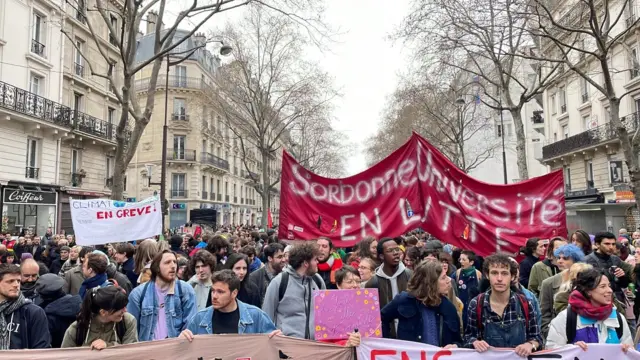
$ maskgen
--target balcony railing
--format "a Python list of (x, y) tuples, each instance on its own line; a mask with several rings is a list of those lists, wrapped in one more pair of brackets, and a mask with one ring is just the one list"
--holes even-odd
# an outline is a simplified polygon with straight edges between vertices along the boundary
[(25, 178), (30, 179), (38, 179), (39, 177), (39, 168), (33, 167), (26, 167), (25, 172)]
[(171, 119), (174, 121), (189, 121), (189, 115), (182, 113), (173, 113)]
[(560, 108), (560, 114), (562, 114), (566, 113), (567, 109), (567, 105), (565, 104), (563, 105), (561, 105)]
[(45, 45), (41, 43), (34, 39), (33, 38), (31, 45), (31, 52), (38, 55), (42, 57), (45, 57), (44, 53)]
[(232, 202), (237, 203), (238, 201), (238, 197), (236, 196), (234, 196), (234, 201)]
[(71, 173), (71, 184), (73, 187), (77, 187), (81, 186), (83, 178), (85, 177), (85, 174), (79, 173)]
[(241, 198), (240, 203), (243, 204), (244, 204), (244, 198)]
[(588, 102), (589, 98), (589, 94), (588, 93), (584, 93), (581, 95), (582, 103), (584, 103)]
[[(556, 142), (550, 144), (543, 147), (543, 159), (550, 159), (559, 156), (581, 149), (598, 145), (605, 142), (617, 139), (617, 131), (611, 122), (577, 134)], [(640, 113), (635, 113), (623, 117), (621, 121), (629, 133), (633, 134), (638, 127)]]
[(230, 196), (229, 195), (225, 195), (225, 202), (227, 202), (228, 204)]
[(208, 198), (208, 192), (206, 191), (202, 191), (201, 194), (202, 199), (207, 200)]
[(246, 171), (245, 176), (245, 178), (251, 180), (255, 181), (259, 181), (259, 175), (256, 173), (250, 171)]
[(182, 189), (171, 189), (170, 194), (172, 199), (173, 198), (187, 198), (188, 196), (188, 190)]
[(74, 62), (75, 68), (75, 75), (82, 77), (84, 77), (84, 66), (76, 62), (75, 64)]
[(222, 201), (222, 194), (219, 194), (218, 192), (217, 197), (217, 201)]
[(219, 157), (207, 152), (202, 152), (201, 155), (201, 163), (204, 164), (212, 165), (220, 169), (223, 169), (227, 171), (229, 170), (229, 162)]
[(86, 17), (84, 12), (86, 11), (84, 10), (76, 10), (76, 13), (75, 18), (80, 22), (84, 24), (86, 23)]
[[(168, 83), (169, 87), (177, 88), (192, 89), (201, 90), (211, 88), (208, 84), (200, 78), (193, 78), (173, 75), (169, 75), (168, 79)], [(139, 91), (143, 91), (148, 89), (150, 81), (150, 78), (142, 78), (144, 79), (139, 79), (134, 82), (134, 88)], [(156, 88), (164, 88), (166, 84), (167, 80), (166, 75), (159, 75), (157, 79)]]
[(196, 151), (194, 150), (182, 149), (168, 149), (167, 157), (169, 160), (182, 161), (195, 161), (196, 159)]
[[(114, 125), (70, 108), (9, 84), (0, 81), (0, 107), (4, 108), (30, 116), (49, 123), (69, 128), (77, 131), (82, 132), (111, 141), (115, 142), (116, 138), (116, 127)], [(127, 136), (131, 133), (127, 131)]]
[(212, 192), (210, 193), (209, 194), (209, 199), (213, 201), (215, 201), (215, 198), (216, 194)]
[(106, 178), (105, 181), (105, 186), (108, 188), (112, 188), (113, 186), (113, 176)]

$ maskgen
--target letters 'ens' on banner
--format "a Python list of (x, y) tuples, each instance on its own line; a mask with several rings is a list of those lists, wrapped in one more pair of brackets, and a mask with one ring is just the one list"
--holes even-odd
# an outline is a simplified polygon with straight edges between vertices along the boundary
[(72, 221), (77, 243), (81, 245), (96, 245), (119, 242), (140, 240), (162, 234), (162, 220), (160, 200), (156, 197), (151, 197), (136, 203), (130, 203), (105, 199), (76, 200), (71, 198), (70, 203)]
[(283, 152), (279, 238), (309, 240), (323, 236), (331, 238), (336, 246), (351, 246), (367, 235), (378, 237), (397, 236), (420, 227), (442, 241), (476, 252), (483, 256), (499, 251), (515, 252), (531, 237), (547, 238), (567, 235), (562, 171), (556, 171), (546, 175), (509, 185), (492, 185), (473, 179), (459, 169), (423, 138), (414, 133), (408, 142), (379, 163), (357, 175), (341, 179), (330, 179), (311, 173), (300, 165), (287, 152)]
[(554, 350), (547, 350), (535, 353), (526, 358), (521, 357), (515, 353), (513, 349), (490, 350), (482, 354), (470, 349), (444, 349), (418, 343), (387, 339), (366, 338), (362, 340), (361, 345), (357, 349), (357, 360), (468, 360), (472, 359), (493, 360), (553, 360), (621, 360), (625, 359), (640, 360), (640, 353), (632, 349), (626, 354), (622, 352), (621, 345), (597, 344), (588, 344), (588, 350), (584, 351), (576, 346), (570, 345)]

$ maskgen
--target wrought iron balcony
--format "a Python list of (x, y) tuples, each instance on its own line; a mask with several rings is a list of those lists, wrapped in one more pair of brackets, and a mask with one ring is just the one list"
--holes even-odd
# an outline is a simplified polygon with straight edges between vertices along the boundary
[(201, 198), (205, 200), (207, 200), (209, 196), (208, 197), (208, 192), (206, 191), (202, 191), (201, 194)]
[(30, 179), (38, 179), (39, 177), (39, 168), (33, 167), (26, 167), (25, 172), (25, 178)]
[[(610, 122), (550, 144), (543, 147), (543, 159), (546, 160), (573, 152), (582, 149), (598, 145), (605, 142), (615, 140), (618, 136), (615, 128), (611, 122)], [(635, 113), (623, 117), (621, 121), (629, 133), (633, 134), (638, 127), (639, 117), (640, 113)]]
[(232, 202), (237, 203), (238, 201), (238, 197), (236, 196), (235, 195), (233, 199), (235, 200)]
[(173, 198), (187, 198), (188, 196), (188, 190), (182, 189), (171, 189), (170, 194), (172, 199)]
[(587, 93), (583, 93), (581, 96), (582, 102), (583, 104), (589, 101), (589, 94)]
[(209, 194), (209, 199), (215, 201), (215, 198), (216, 194), (212, 192), (210, 193)]
[(189, 115), (182, 113), (173, 113), (171, 119), (174, 121), (189, 121)]
[(180, 161), (196, 161), (196, 151), (194, 150), (180, 149), (169, 149), (168, 152), (167, 157), (169, 160)]
[[(200, 90), (209, 88), (208, 84), (200, 78), (193, 78), (181, 76), (171, 75), (168, 78), (168, 86), (175, 88), (191, 89)], [(150, 81), (150, 78), (144, 78), (134, 81), (134, 88), (139, 91), (143, 91), (148, 89)], [(167, 78), (166, 75), (159, 75), (156, 84), (156, 88), (164, 88), (167, 82)]]
[(84, 77), (84, 66), (76, 62), (75, 64), (74, 62), (75, 68), (75, 75), (82, 77)]
[(86, 19), (85, 10), (80, 10), (80, 6), (78, 6), (78, 10), (76, 10), (76, 13), (75, 18), (80, 22), (84, 24), (86, 23)]
[(45, 50), (45, 45), (41, 43), (34, 39), (33, 38), (31, 45), (31, 52), (42, 57), (45, 57), (44, 48)]
[(222, 201), (222, 194), (219, 194), (218, 192), (217, 197), (217, 201)]
[(229, 169), (229, 162), (219, 157), (207, 152), (202, 152), (201, 155), (201, 163), (204, 164), (211, 165), (224, 170), (228, 171)]
[(567, 105), (565, 104), (563, 105), (561, 105), (560, 108), (560, 114), (563, 114), (567, 112)]
[(244, 204), (244, 200), (246, 199), (242, 198), (241, 197), (240, 203), (243, 204)]
[(105, 180), (105, 186), (108, 188), (112, 188), (113, 186), (113, 176), (109, 177), (108, 176)]
[[(75, 110), (68, 107), (4, 82), (0, 81), (0, 107), (4, 108), (36, 118), (42, 121), (72, 129), (79, 132), (83, 132), (112, 142), (116, 142), (116, 126), (112, 124)], [(131, 132), (127, 131), (127, 137)]]
[(259, 182), (259, 175), (260, 174), (249, 171), (246, 171), (245, 176), (246, 179), (252, 180), (257, 182), (258, 180)]
[(229, 195), (225, 195), (225, 202), (227, 202), (228, 204), (230, 196)]

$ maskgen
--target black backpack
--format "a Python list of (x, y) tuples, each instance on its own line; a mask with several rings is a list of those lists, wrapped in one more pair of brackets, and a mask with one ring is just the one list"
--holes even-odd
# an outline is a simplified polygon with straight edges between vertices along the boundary
[[(283, 270), (282, 275), (281, 281), (279, 285), (279, 302), (281, 302), (286, 292), (287, 286), (288, 288), (289, 277), (289, 273)], [(313, 280), (316, 284), (319, 290), (322, 289), (323, 280), (321, 279), (317, 273), (312, 277)]]
[[(567, 311), (566, 322), (566, 328), (567, 344), (573, 344), (576, 335), (577, 321), (577, 313), (572, 310), (569, 304), (566, 310)], [(623, 334), (623, 320), (621, 316), (620, 312), (616, 311), (618, 321), (619, 325), (616, 329), (616, 334), (621, 341)]]
[[(123, 343), (123, 338), (126, 333), (126, 328), (125, 319), (124, 319), (116, 324), (116, 333), (117, 337), (116, 342)], [(81, 347), (83, 344), (86, 336), (89, 329), (84, 329), (77, 325), (76, 337), (75, 342), (77, 347)]]

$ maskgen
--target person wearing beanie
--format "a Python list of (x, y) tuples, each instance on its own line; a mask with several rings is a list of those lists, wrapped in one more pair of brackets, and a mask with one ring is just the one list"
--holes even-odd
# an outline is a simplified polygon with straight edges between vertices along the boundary
[(172, 235), (169, 241), (170, 245), (170, 249), (177, 254), (186, 257), (188, 257), (183, 251), (181, 248), (183, 241), (182, 237), (179, 235)]
[(54, 274), (58, 274), (59, 273), (61, 269), (63, 264), (69, 259), (69, 255), (71, 250), (67, 245), (60, 247), (59, 252), (59, 257), (56, 257), (52, 262), (50, 267), (49, 268), (50, 273)]
[(65, 282), (61, 277), (53, 274), (45, 274), (39, 278), (36, 284), (36, 290), (38, 297), (36, 300), (36, 305), (40, 306), (45, 312), (47, 316), (49, 330), (51, 337), (51, 344), (52, 348), (60, 348), (66, 329), (75, 321), (81, 305), (82, 299), (77, 295), (70, 295), (65, 293), (63, 289)]

